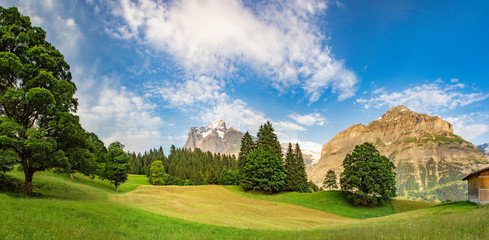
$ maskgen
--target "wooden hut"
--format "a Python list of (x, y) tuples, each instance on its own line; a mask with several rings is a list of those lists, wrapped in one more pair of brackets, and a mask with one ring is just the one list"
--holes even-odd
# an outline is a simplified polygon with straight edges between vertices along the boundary
[(468, 199), (469, 201), (481, 204), (489, 204), (489, 167), (488, 167), (472, 173), (467, 176), (462, 180), (468, 180)]

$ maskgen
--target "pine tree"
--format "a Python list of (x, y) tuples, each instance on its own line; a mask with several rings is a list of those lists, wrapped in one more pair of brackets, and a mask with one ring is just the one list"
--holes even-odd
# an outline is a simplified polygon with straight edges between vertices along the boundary
[(339, 188), (338, 187), (337, 180), (337, 176), (335, 172), (333, 170), (329, 170), (326, 175), (324, 180), (323, 185), (324, 188), (328, 188), (330, 190)]
[(307, 182), (307, 176), (305, 170), (305, 166), (303, 161), (303, 157), (301, 152), (299, 144), (296, 144), (294, 151), (290, 142), (286, 153), (285, 164), (285, 171), (287, 176), (285, 182), (284, 190), (293, 191), (303, 192), (307, 192), (309, 189)]
[(254, 150), (248, 155), (245, 167), (244, 168), (247, 173), (241, 181), (241, 185), (244, 190), (255, 190), (262, 191), (270, 193), (277, 192), (281, 191), (285, 182), (285, 178), (284, 167), (282, 159), (275, 154), (264, 150), (260, 148)]
[(296, 175), (295, 162), (296, 162), (295, 158), (295, 154), (292, 148), (292, 144), (290, 143), (289, 142), (285, 158), (285, 172), (286, 176), (284, 188), (283, 190), (288, 191), (295, 191), (296, 189), (293, 181), (295, 173)]
[(257, 147), (269, 152), (275, 154), (281, 158), (282, 158), (282, 152), (280, 144), (272, 126), (272, 125), (268, 120), (264, 125), (260, 126), (260, 128), (257, 134), (258, 139), (257, 146)]
[(265, 191), (271, 193), (281, 191), (285, 183), (285, 170), (282, 158), (281, 147), (273, 128), (270, 122), (268, 122), (261, 126), (257, 134), (258, 138), (258, 142), (256, 148), (248, 154), (244, 163), (243, 170), (240, 174), (240, 184), (244, 190), (254, 190)]
[(308, 186), (307, 177), (307, 173), (306, 173), (304, 161), (302, 153), (300, 147), (298, 143), (296, 143), (295, 150), (295, 157), (297, 169), (297, 182), (299, 189), (300, 192), (306, 192), (309, 190)]
[(238, 157), (238, 180), (241, 181), (241, 179), (245, 178), (246, 173), (244, 169), (244, 167), (246, 163), (247, 157), (251, 151), (253, 151), (256, 147), (256, 145), (251, 136), (247, 131), (242, 137), (240, 151)]

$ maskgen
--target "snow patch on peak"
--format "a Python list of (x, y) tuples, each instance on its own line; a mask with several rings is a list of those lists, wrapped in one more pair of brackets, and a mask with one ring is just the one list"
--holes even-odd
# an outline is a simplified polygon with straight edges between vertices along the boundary
[(217, 120), (207, 126), (207, 128), (216, 129), (224, 129), (224, 130), (226, 129), (226, 125), (224, 121), (220, 119), (218, 120)]

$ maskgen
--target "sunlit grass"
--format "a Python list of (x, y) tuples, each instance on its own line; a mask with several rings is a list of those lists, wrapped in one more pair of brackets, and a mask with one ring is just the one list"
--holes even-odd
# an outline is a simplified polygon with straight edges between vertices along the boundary
[[(489, 234), (489, 206), (482, 206), (464, 202), (446, 204), (374, 218), (362, 219), (347, 219), (341, 224), (326, 224), (318, 229), (308, 230), (262, 230), (220, 226), (198, 223), (165, 216), (108, 200), (111, 196), (122, 197), (128, 193), (114, 194), (114, 188), (108, 182), (75, 175), (75, 180), (71, 180), (68, 175), (59, 175), (47, 172), (36, 174), (34, 181), (34, 189), (41, 195), (33, 197), (27, 197), (21, 194), (0, 193), (0, 238), (5, 239), (206, 239), (485, 239)], [(409, 210), (425, 206), (414, 201), (392, 201), (392, 208), (394, 212)], [(219, 186), (201, 186), (214, 188), (221, 196), (230, 194), (231, 199), (245, 197), (255, 204), (260, 196), (249, 198), (241, 193), (229, 191)], [(145, 183), (145, 176), (132, 176), (128, 181), (128, 186), (120, 186), (126, 193), (136, 185)], [(278, 197), (296, 201), (298, 206), (308, 202), (295, 194), (286, 193), (264, 197)], [(199, 200), (200, 194), (187, 196), (190, 202)], [(225, 197), (221, 203), (221, 208), (214, 211), (220, 211), (228, 207)], [(20, 178), (19, 173), (8, 173)], [(153, 205), (163, 204), (156, 200)], [(270, 204), (283, 204), (275, 201)], [(322, 194), (312, 196), (320, 198)], [(228, 193), (220, 193), (221, 189)], [(243, 208), (251, 208), (245, 204)], [(355, 214), (355, 209), (349, 212)], [(196, 205), (203, 204), (196, 201)], [(233, 194), (241, 196), (236, 198)], [(173, 187), (176, 189), (185, 187)], [(330, 200), (335, 198), (330, 196)]]

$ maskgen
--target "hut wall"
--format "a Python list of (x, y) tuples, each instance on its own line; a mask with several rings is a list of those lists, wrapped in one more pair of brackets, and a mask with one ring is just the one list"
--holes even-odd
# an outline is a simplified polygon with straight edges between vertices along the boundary
[(469, 201), (477, 203), (479, 203), (479, 186), (478, 188), (479, 183), (479, 179), (477, 175), (475, 176), (474, 176), (469, 179), (468, 180), (468, 197)]
[(485, 172), (480, 173), (478, 181), (479, 189), (479, 203), (482, 204), (489, 204), (489, 171), (485, 171)]

